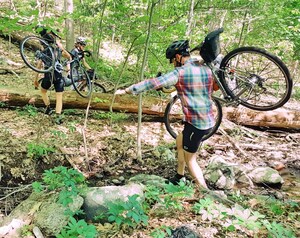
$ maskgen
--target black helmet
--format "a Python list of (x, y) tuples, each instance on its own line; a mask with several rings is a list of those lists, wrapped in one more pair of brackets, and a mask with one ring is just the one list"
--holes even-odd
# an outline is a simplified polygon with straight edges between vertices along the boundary
[[(49, 43), (53, 43), (55, 40), (53, 36), (54, 34), (54, 36), (59, 38), (60, 40), (61, 38), (57, 33), (58, 29), (57, 31), (50, 29), (49, 29), (42, 25), (37, 25), (35, 28), (36, 33), (37, 33), (45, 40)], [(51, 35), (49, 34), (50, 32), (51, 34)]]
[(188, 56), (190, 55), (189, 50), (189, 41), (187, 40), (178, 40), (180, 41), (175, 41), (172, 43), (170, 45), (167, 49), (166, 52), (166, 58), (170, 60), (170, 63), (172, 63), (172, 59), (174, 59), (176, 54), (179, 54), (183, 56)]
[(46, 28), (42, 25), (37, 25), (35, 28), (36, 33), (40, 34), (39, 35), (43, 37), (47, 32), (47, 28)]

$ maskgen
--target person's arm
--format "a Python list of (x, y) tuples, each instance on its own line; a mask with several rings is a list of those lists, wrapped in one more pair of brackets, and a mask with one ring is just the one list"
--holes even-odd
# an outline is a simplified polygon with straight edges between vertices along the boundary
[(82, 58), (82, 62), (84, 66), (87, 70), (91, 70), (92, 69), (86, 61), (85, 58)]
[(124, 90), (117, 90), (115, 94), (126, 94), (124, 93), (131, 94), (139, 94), (145, 91), (161, 88), (167, 86), (171, 86), (176, 84), (178, 80), (178, 70), (176, 69), (171, 72), (162, 76), (150, 79), (145, 80), (139, 83), (133, 85), (129, 87)]
[[(56, 45), (58, 46), (62, 53), (62, 57), (66, 58), (67, 60), (68, 58), (68, 62), (71, 62), (72, 61), (72, 57), (70, 53), (63, 47), (61, 42), (57, 40), (56, 41)], [(68, 63), (67, 66), (67, 70), (70, 71), (70, 63)]]

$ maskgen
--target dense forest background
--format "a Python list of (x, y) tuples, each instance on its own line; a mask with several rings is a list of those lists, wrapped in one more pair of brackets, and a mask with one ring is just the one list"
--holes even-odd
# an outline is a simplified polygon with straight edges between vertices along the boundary
[[(93, 52), (96, 59), (92, 64), (102, 76), (114, 80), (131, 83), (138, 79), (144, 55), (146, 60), (143, 69), (144, 77), (155, 76), (158, 71), (165, 72), (170, 68), (165, 57), (165, 49), (172, 41), (180, 39), (189, 39), (192, 47), (199, 44), (208, 32), (220, 27), (224, 27), (224, 32), (221, 37), (221, 46), (223, 55), (235, 48), (241, 46), (255, 46), (263, 48), (280, 57), (288, 66), (295, 81), (299, 83), (300, 35), (300, 0), (284, 0), (279, 2), (275, 0), (258, 0), (254, 1), (244, 0), (230, 0), (226, 1), (212, 0), (199, 1), (195, 0), (186, 1), (182, 0), (113, 0), (75, 0), (53, 1), (31, 0), (12, 0), (8, 1), (1, 1), (0, 26), (1, 35), (8, 37), (15, 33), (26, 35), (34, 32), (34, 28), (38, 23), (59, 31), (68, 50), (72, 48), (76, 37), (80, 35), (88, 38), (88, 44), (87, 48)], [(151, 35), (148, 42), (147, 35)]]
[[(129, 178), (138, 175), (156, 175), (168, 179), (175, 173), (176, 163), (175, 141), (166, 131), (161, 118), (150, 117), (143, 112), (143, 128), (136, 113), (112, 113), (99, 110), (79, 110), (73, 105), (66, 107), (67, 101), (64, 97), (64, 124), (56, 125), (37, 105), (39, 91), (32, 86), (33, 71), (24, 65), (19, 53), (19, 43), (25, 36), (36, 34), (34, 29), (39, 23), (58, 32), (67, 50), (72, 50), (77, 35), (87, 37), (88, 44), (86, 49), (91, 51), (93, 56), (87, 59), (99, 76), (99, 81), (107, 79), (118, 89), (149, 77), (154, 77), (159, 72), (166, 72), (173, 67), (165, 57), (165, 49), (174, 40), (189, 39), (192, 48), (202, 42), (206, 34), (220, 27), (224, 28), (221, 38), (221, 47), (223, 55), (240, 46), (254, 46), (263, 48), (280, 58), (288, 67), (294, 82), (292, 97), (284, 107), (257, 121), (255, 126), (244, 125), (245, 117), (236, 120), (230, 120), (224, 116), (222, 121), (221, 130), (203, 144), (198, 152), (201, 165), (205, 169), (213, 156), (222, 156), (235, 164), (254, 168), (264, 166), (278, 170), (285, 181), (281, 189), (259, 186), (243, 186), (221, 193), (203, 193), (196, 190), (191, 200), (191, 191), (195, 188), (188, 186), (174, 186), (165, 190), (158, 186), (147, 188), (145, 202), (142, 208), (133, 195), (128, 203), (110, 205), (110, 214), (119, 213), (108, 223), (95, 222), (87, 224), (79, 209), (66, 217), (65, 224), (61, 224), (61, 234), (43, 229), (44, 234), (55, 234), (59, 237), (110, 237), (127, 238), (150, 237), (158, 238), (169, 237), (171, 230), (183, 224), (192, 224), (203, 237), (259, 237), (294, 238), (300, 235), (299, 202), (300, 169), (299, 154), (299, 123), (300, 75), (299, 63), (300, 55), (300, 0), (130, 0), (0, 0), (0, 90), (3, 99), (0, 104), (0, 229), (12, 217), (23, 217), (14, 212), (16, 206), (27, 199), (32, 190), (48, 189), (47, 182), (60, 186), (53, 188), (64, 201), (69, 201), (70, 194), (82, 194), (81, 188), (86, 189), (85, 177), (90, 186), (103, 187), (114, 185), (122, 188)], [(34, 208), (30, 207), (23, 213), (29, 225), (23, 226), (20, 237), (31, 237), (33, 230), (32, 211), (39, 210), (40, 202), (33, 201)], [(11, 106), (5, 101), (13, 90), (24, 93), (24, 101), (32, 103), (25, 106)], [(263, 127), (260, 122), (272, 122), (283, 117), (294, 124), (287, 129)], [(94, 103), (110, 102), (110, 93), (96, 93), (93, 99)], [(170, 97), (159, 92), (149, 92), (143, 103), (151, 104), (150, 98), (159, 99)], [(141, 143), (135, 134), (142, 135), (143, 160), (137, 160), (136, 145)], [(125, 105), (137, 101), (135, 96), (121, 95)], [(139, 213), (135, 217), (131, 213), (134, 209)], [(77, 94), (69, 90), (64, 95)], [(81, 99), (85, 107), (88, 102)], [(44, 190), (46, 195), (51, 190)], [(77, 178), (81, 183), (75, 184)]]

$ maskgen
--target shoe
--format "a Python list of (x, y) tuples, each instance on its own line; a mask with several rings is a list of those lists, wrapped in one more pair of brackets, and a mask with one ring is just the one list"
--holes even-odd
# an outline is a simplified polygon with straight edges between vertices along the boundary
[(52, 108), (49, 106), (48, 105), (45, 109), (45, 110), (44, 114), (49, 115), (51, 115), (53, 112)]
[(63, 116), (60, 114), (55, 114), (54, 120), (55, 124), (60, 125), (63, 123)]
[(179, 185), (180, 181), (186, 181), (186, 180), (185, 176), (178, 174), (176, 174), (176, 175), (168, 180), (167, 183), (172, 183), (174, 185)]

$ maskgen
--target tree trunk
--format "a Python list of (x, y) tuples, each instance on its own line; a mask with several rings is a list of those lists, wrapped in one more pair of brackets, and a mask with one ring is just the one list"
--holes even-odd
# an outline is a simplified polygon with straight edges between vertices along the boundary
[[(73, 19), (71, 19), (68, 15), (67, 17), (65, 20), (65, 26), (67, 30), (66, 39), (66, 49), (70, 51), (71, 51), (74, 45), (74, 32)], [(65, 0), (65, 13), (69, 15), (73, 13), (73, 0)]]

